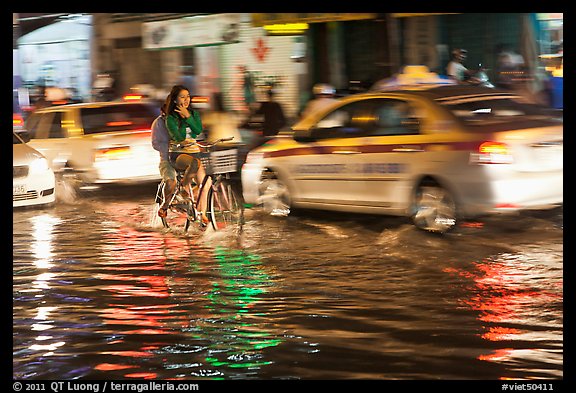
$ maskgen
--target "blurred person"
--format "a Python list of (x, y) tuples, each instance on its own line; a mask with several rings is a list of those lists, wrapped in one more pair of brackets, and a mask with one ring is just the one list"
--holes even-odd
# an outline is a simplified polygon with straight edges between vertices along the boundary
[(60, 101), (68, 101), (69, 97), (69, 96), (68, 92), (64, 89), (56, 86), (46, 86), (44, 92), (45, 100), (49, 102)]
[(113, 100), (116, 95), (116, 91), (117, 83), (115, 79), (109, 72), (97, 74), (93, 84), (93, 96), (96, 101), (108, 101)]
[(37, 97), (34, 103), (34, 110), (40, 109), (46, 107), (50, 105), (47, 100), (46, 97), (46, 87), (44, 86), (39, 86), (38, 89)]
[(245, 65), (240, 67), (243, 74), (243, 84), (244, 100), (250, 111), (256, 102), (256, 98), (254, 88), (254, 83), (252, 75), (248, 69)]
[(223, 96), (221, 92), (215, 92), (212, 97), (212, 105), (213, 109), (202, 114), (202, 120), (206, 135), (206, 140), (213, 141), (220, 139), (234, 137), (231, 141), (218, 145), (224, 148), (233, 148), (237, 149), (238, 155), (238, 172), (229, 174), (232, 179), (239, 179), (239, 173), (245, 160), (251, 146), (252, 140), (252, 132), (249, 132), (241, 127), (241, 116), (235, 111), (226, 110), (223, 100)]
[(278, 134), (279, 130), (287, 124), (287, 122), (282, 105), (279, 102), (275, 101), (275, 92), (273, 88), (269, 88), (266, 93), (268, 100), (261, 102), (258, 108), (256, 110), (254, 114), (262, 116), (262, 135), (265, 137), (270, 137)]
[(338, 100), (335, 97), (335, 88), (328, 84), (322, 83), (318, 83), (313, 86), (313, 90), (314, 98), (309, 101), (301, 113), (301, 117), (307, 116), (311, 113), (315, 112), (322, 109), (327, 106)]
[(471, 76), (472, 72), (466, 68), (463, 64), (467, 56), (467, 50), (463, 49), (454, 49), (452, 52), (452, 59), (448, 64), (446, 70), (448, 76), (453, 79), (459, 83), (464, 83), (467, 78)]
[(192, 95), (196, 95), (196, 77), (195, 75), (193, 66), (184, 66), (180, 84), (184, 86), (189, 90)]
[(225, 109), (221, 92), (215, 92), (212, 97), (213, 110), (205, 112), (202, 116), (202, 120), (206, 134), (206, 139), (209, 141), (214, 141), (221, 138), (233, 137), (232, 143), (241, 143), (243, 140), (238, 128), (239, 124), (239, 120), (237, 115), (230, 112)]
[(232, 97), (231, 105), (233, 110), (243, 119), (243, 121), (248, 119), (254, 108), (253, 105), (256, 101), (255, 96), (253, 79), (251, 74), (245, 65), (236, 65), (236, 71), (233, 76), (233, 82), (229, 92)]
[(498, 47), (496, 70), (496, 85), (501, 88), (508, 89), (513, 89), (515, 83), (522, 72), (522, 68), (524, 65), (524, 60), (522, 56), (514, 52), (508, 45), (500, 44)]
[[(183, 191), (183, 197), (190, 197), (187, 191), (187, 186), (191, 185), (192, 179), (195, 175), (197, 184), (201, 184), (206, 175), (205, 170), (200, 160), (193, 155), (199, 152), (199, 148), (195, 143), (195, 139), (203, 130), (200, 114), (191, 107), (191, 99), (190, 92), (184, 85), (174, 85), (166, 99), (160, 111), (164, 116), (169, 138), (168, 162), (161, 162), (160, 171), (163, 178), (176, 179), (174, 169), (185, 170), (182, 181)], [(206, 193), (210, 184), (199, 197), (198, 209), (204, 223), (208, 222), (205, 212), (207, 197)], [(161, 206), (158, 213), (159, 217), (167, 217), (167, 204), (174, 190), (172, 187), (171, 193), (165, 194), (165, 204)]]
[(286, 125), (287, 121), (282, 105), (274, 99), (275, 92), (270, 86), (266, 92), (267, 100), (260, 102), (258, 106), (251, 114), (246, 122), (241, 127), (253, 130), (249, 143), (249, 150), (253, 149), (263, 144), (279, 133), (280, 129)]
[(166, 127), (166, 115), (162, 110), (161, 113), (153, 122), (151, 128), (151, 140), (153, 148), (159, 152), (160, 157), (159, 170), (161, 177), (165, 184), (163, 191), (164, 205), (160, 207), (162, 211), (158, 213), (160, 217), (165, 217), (167, 212), (167, 204), (175, 190), (177, 178), (176, 170), (170, 163), (169, 155), (170, 135)]

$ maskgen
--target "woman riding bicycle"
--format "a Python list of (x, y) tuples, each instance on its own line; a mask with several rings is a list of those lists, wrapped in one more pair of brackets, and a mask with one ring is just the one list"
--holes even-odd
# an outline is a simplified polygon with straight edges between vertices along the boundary
[[(191, 99), (189, 90), (184, 85), (174, 85), (161, 109), (170, 138), (169, 147), (169, 161), (161, 160), (160, 169), (162, 178), (172, 180), (166, 182), (164, 204), (158, 211), (159, 216), (164, 218), (167, 214), (167, 206), (175, 189), (176, 170), (185, 171), (182, 180), (182, 191), (185, 198), (191, 196), (186, 194), (195, 174), (197, 184), (201, 184), (205, 176), (205, 170), (200, 160), (192, 154), (199, 153), (199, 149), (195, 144), (195, 138), (203, 131), (200, 114), (191, 108)], [(202, 213), (202, 221), (208, 221), (204, 213), (206, 209), (206, 191), (199, 196), (198, 210)]]

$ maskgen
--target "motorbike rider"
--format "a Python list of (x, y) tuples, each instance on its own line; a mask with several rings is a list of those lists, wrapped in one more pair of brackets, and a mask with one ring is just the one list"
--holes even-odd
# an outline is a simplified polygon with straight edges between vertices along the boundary
[(463, 64), (467, 56), (467, 50), (459, 48), (452, 51), (452, 60), (448, 64), (446, 70), (448, 76), (455, 80), (460, 84), (463, 84), (468, 77), (471, 76), (472, 72), (466, 68)]
[(330, 104), (336, 101), (335, 94), (335, 88), (329, 84), (323, 83), (318, 83), (313, 86), (313, 93), (315, 98), (309, 101), (306, 106), (301, 113), (301, 117), (304, 117), (313, 112), (320, 110)]

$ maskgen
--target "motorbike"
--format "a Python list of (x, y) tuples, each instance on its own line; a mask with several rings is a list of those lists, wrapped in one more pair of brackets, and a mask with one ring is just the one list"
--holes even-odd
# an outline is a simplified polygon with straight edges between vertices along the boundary
[(470, 76), (466, 81), (468, 84), (475, 86), (479, 86), (492, 88), (496, 87), (490, 81), (485, 68), (480, 63), (477, 71)]

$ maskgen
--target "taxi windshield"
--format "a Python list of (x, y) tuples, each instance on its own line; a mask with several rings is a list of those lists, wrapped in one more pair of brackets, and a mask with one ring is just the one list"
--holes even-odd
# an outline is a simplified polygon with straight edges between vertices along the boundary
[(557, 118), (559, 115), (552, 113), (551, 109), (544, 106), (528, 102), (521, 97), (509, 96), (503, 97), (479, 97), (462, 99), (440, 102), (457, 117), (467, 123), (473, 123), (490, 121), (495, 122), (505, 122), (518, 120), (535, 119), (550, 119)]

